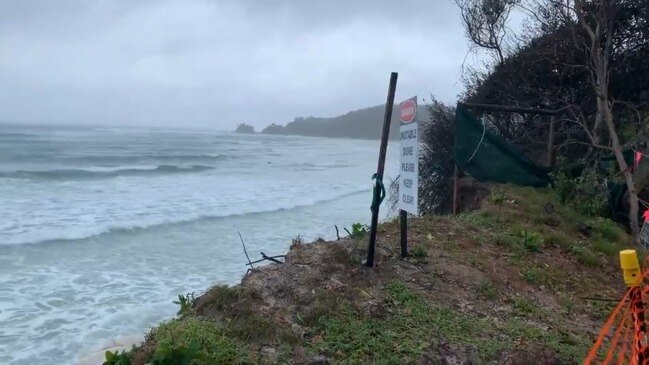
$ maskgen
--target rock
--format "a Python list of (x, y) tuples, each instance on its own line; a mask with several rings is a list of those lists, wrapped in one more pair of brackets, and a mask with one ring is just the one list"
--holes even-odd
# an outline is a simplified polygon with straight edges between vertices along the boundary
[(255, 134), (254, 127), (246, 124), (244, 123), (242, 123), (240, 124), (239, 124), (234, 132), (237, 133), (250, 134)]

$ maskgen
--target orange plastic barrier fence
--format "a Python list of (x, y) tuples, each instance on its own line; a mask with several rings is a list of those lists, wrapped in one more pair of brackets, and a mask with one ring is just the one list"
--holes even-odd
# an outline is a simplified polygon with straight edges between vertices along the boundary
[[(645, 319), (645, 304), (644, 299), (649, 298), (649, 255), (643, 265), (644, 269), (635, 282), (631, 282), (629, 274), (625, 271), (625, 278), (628, 288), (619, 302), (605, 322), (584, 361), (584, 365), (597, 364), (618, 364), (649, 365), (649, 345), (647, 333), (647, 325)], [(622, 266), (625, 270), (625, 263), (621, 253)]]

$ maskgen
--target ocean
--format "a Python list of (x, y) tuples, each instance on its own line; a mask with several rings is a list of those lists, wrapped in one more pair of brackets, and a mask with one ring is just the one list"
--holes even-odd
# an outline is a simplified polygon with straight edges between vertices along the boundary
[[(178, 306), (172, 303), (179, 294), (198, 293), (217, 283), (236, 284), (246, 272), (245, 259), (237, 231), (242, 234), (252, 260), (260, 258), (260, 251), (273, 255), (285, 253), (298, 233), (308, 242), (318, 238), (335, 239), (334, 223), (341, 228), (370, 221), (371, 177), (376, 169), (379, 142), (287, 136), (243, 135), (220, 132), (150, 129), (26, 127), (0, 125), (0, 364), (73, 364), (78, 356), (100, 348), (109, 338), (144, 333), (153, 325), (174, 316)], [(388, 148), (386, 181), (398, 173), (396, 142)], [(384, 202), (381, 216), (385, 218), (388, 211)]]

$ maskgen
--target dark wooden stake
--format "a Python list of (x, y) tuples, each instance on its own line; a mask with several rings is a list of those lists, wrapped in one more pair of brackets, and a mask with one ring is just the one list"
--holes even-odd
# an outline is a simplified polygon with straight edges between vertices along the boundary
[[(396, 72), (392, 72), (391, 74), (387, 99), (386, 103), (379, 155), (376, 177), (377, 181), (382, 181), (384, 172), (385, 160), (390, 127), (393, 108), (398, 75)], [(379, 206), (378, 204), (372, 208), (372, 216), (370, 230), (370, 235), (366, 262), (365, 265), (369, 267), (374, 267), (374, 260), (376, 240), (377, 229), (379, 213)], [(374, 189), (373, 201), (377, 202), (380, 197), (380, 193), (379, 189)]]
[(401, 248), (401, 257), (404, 258), (408, 256), (407, 235), (407, 212), (403, 210), (400, 210), (400, 214)]
[(459, 170), (457, 166), (457, 165), (454, 166), (453, 185), (453, 191), (452, 208), (452, 212), (455, 216), (457, 214), (459, 209), (458, 199), (459, 181), (458, 183), (459, 177)]
[(240, 232), (238, 232), (238, 233), (240, 237), (244, 252), (248, 261), (250, 267), (253, 268), (254, 268), (252, 264), (249, 256), (246, 249), (244, 241)]
[(556, 120), (555, 115), (550, 116), (550, 122), (548, 142), (547, 149), (547, 163), (548, 167), (553, 168), (555, 164), (555, 151), (554, 151)]
[(337, 225), (334, 225), (336, 231), (337, 241), (340, 241), (339, 229), (338, 229)]

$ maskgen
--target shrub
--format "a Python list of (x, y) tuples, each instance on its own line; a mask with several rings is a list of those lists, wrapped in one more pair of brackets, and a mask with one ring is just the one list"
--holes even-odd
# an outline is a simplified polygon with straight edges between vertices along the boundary
[(162, 362), (165, 358), (182, 359), (193, 358), (193, 364), (209, 364), (241, 362), (244, 357), (244, 352), (229, 338), (224, 334), (222, 329), (214, 323), (196, 318), (188, 317), (181, 320), (176, 319), (162, 324), (154, 330), (153, 335), (156, 341), (156, 351), (154, 357), (158, 359), (160, 364), (177, 364), (173, 362)]
[(131, 352), (127, 352), (123, 351), (120, 353), (117, 351), (113, 352), (107, 351), (105, 353), (105, 360), (102, 365), (131, 365), (133, 353)]
[(530, 231), (523, 229), (516, 232), (516, 235), (520, 240), (523, 249), (528, 252), (540, 252), (543, 244), (543, 237), (539, 233)]
[(354, 223), (351, 228), (352, 228), (350, 235), (351, 239), (361, 239), (365, 237), (368, 233), (368, 228), (367, 226), (360, 223)]
[(426, 123), (422, 123), (422, 142), (420, 146), (421, 152), (419, 166), (420, 177), (419, 184), (419, 207), (421, 214), (447, 214), (451, 212), (452, 206), (452, 185), (454, 169), (455, 108), (444, 105), (433, 97), (427, 108), (431, 120)]
[(161, 343), (155, 352), (152, 361), (152, 365), (188, 365), (201, 357), (200, 350), (200, 346), (196, 340), (191, 340), (189, 346), (184, 346), (182, 345), (173, 347), (168, 343)]
[(556, 192), (561, 203), (572, 207), (579, 212), (585, 215), (592, 216), (606, 216), (608, 213), (608, 207), (606, 190), (602, 183), (602, 177), (595, 168), (590, 167), (585, 169), (579, 174), (566, 168), (561, 168), (551, 174), (553, 188)]
[(177, 315), (182, 317), (191, 313), (195, 301), (193, 293), (189, 293), (185, 296), (182, 295), (178, 295), (178, 301), (174, 301), (173, 303), (179, 305), (180, 307), (177, 313)]
[(412, 248), (411, 253), (413, 257), (418, 258), (425, 258), (427, 255), (427, 251), (424, 247), (420, 246), (416, 246)]
[(304, 244), (304, 239), (299, 233), (297, 236), (292, 239), (292, 245), (300, 245)]

